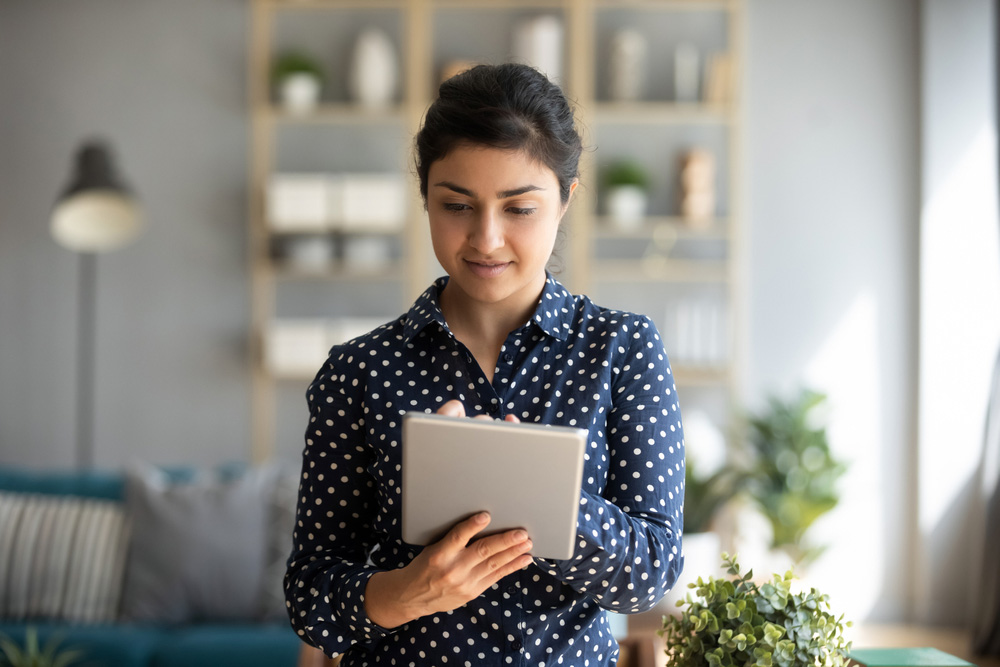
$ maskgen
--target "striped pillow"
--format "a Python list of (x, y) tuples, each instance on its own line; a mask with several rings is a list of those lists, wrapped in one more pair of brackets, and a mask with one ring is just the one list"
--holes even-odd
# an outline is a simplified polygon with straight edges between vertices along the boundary
[(117, 620), (121, 593), (129, 531), (122, 503), (111, 501), (72, 497), (0, 492), (0, 618), (8, 620), (49, 619), (81, 624), (107, 623)]

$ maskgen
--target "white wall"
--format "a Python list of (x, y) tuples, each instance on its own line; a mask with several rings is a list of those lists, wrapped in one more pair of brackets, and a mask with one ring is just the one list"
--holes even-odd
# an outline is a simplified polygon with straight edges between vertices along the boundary
[(802, 384), (827, 392), (830, 398), (830, 440), (835, 452), (850, 463), (841, 504), (816, 526), (816, 539), (835, 543), (809, 571), (810, 581), (833, 597), (833, 605), (853, 619), (903, 619), (909, 602), (911, 521), (908, 492), (913, 463), (916, 339), (916, 270), (919, 187), (919, 97), (918, 4), (910, 0), (803, 2), (799, 0), (749, 0), (747, 8), (746, 148), (748, 252), (748, 362), (745, 395), (751, 407), (759, 406), (764, 395), (776, 391), (785, 397)]
[(985, 524), (978, 492), (981, 452), (991, 376), (1000, 338), (1000, 226), (998, 215), (995, 18), (996, 3), (989, 0), (925, 0), (922, 25), (922, 201), (920, 259), (920, 343), (918, 483), (918, 534), (915, 584), (917, 620), (941, 623), (961, 623), (971, 618), (971, 604), (982, 580), (979, 569)]

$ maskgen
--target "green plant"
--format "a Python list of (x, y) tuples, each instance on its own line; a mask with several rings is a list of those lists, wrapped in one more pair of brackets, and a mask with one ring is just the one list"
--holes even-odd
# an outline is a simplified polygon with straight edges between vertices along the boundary
[(26, 629), (25, 644), (23, 648), (6, 636), (0, 635), (0, 665), (7, 667), (68, 667), (81, 659), (84, 652), (76, 648), (67, 649), (60, 648), (61, 639), (55, 637), (51, 638), (44, 646), (40, 646), (36, 628), (30, 627)]
[(694, 458), (689, 456), (686, 460), (685, 467), (684, 533), (691, 534), (709, 531), (713, 520), (723, 506), (739, 494), (745, 485), (746, 473), (728, 465), (722, 467), (707, 477), (700, 476)]
[(848, 664), (846, 654), (852, 645), (843, 638), (843, 628), (852, 624), (831, 614), (828, 597), (813, 588), (807, 593), (792, 593), (793, 572), (789, 571), (783, 576), (773, 575), (771, 581), (759, 587), (752, 579), (752, 569), (742, 576), (736, 557), (723, 553), (721, 562), (733, 579), (708, 578), (689, 585), (701, 599), (693, 600), (690, 594), (677, 607), (687, 606), (679, 616), (665, 616), (660, 634), (665, 638), (669, 663), (686, 667), (807, 667), (842, 667)]
[(820, 554), (824, 547), (809, 545), (805, 539), (805, 534), (815, 520), (835, 506), (840, 499), (835, 484), (847, 467), (832, 457), (825, 428), (817, 418), (826, 396), (806, 388), (793, 400), (783, 401), (771, 396), (768, 410), (762, 414), (748, 418), (746, 439), (751, 459), (747, 480), (747, 491), (772, 526), (772, 548), (785, 550), (796, 563), (808, 562)]
[(322, 82), (324, 78), (323, 71), (317, 60), (302, 51), (287, 51), (277, 55), (272, 68), (272, 77), (274, 82), (279, 83), (285, 78), (294, 74), (310, 74)]
[(605, 176), (605, 183), (608, 188), (612, 188), (622, 186), (635, 186), (647, 191), (649, 184), (649, 180), (647, 172), (639, 163), (632, 160), (622, 160), (611, 165), (607, 170)]

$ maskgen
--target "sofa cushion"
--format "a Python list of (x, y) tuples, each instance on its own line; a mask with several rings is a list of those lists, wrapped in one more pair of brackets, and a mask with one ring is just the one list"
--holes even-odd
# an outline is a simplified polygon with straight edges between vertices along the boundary
[(63, 620), (78, 623), (102, 623), (116, 620), (119, 606), (128, 536), (128, 528), (121, 503), (86, 498), (0, 492), (0, 618), (12, 620), (41, 619)]
[(93, 626), (85, 627), (46, 623), (29, 625), (25, 624), (0, 623), (0, 634), (9, 638), (20, 646), (24, 647), (27, 628), (37, 628), (39, 644), (43, 647), (55, 639), (60, 650), (81, 649), (83, 656), (73, 664), (92, 667), (105, 666), (112, 667), (148, 667), (153, 659), (158, 646), (165, 640), (165, 633), (158, 629), (127, 626)]
[(153, 659), (152, 667), (295, 667), (302, 642), (287, 623), (283, 625), (262, 624), (258, 625), (205, 625), (189, 626), (171, 633), (169, 639), (159, 647)]
[(117, 501), (121, 501), (124, 496), (124, 478), (121, 473), (91, 470), (84, 471), (64, 470), (37, 470), (8, 466), (0, 466), (0, 491), (66, 496), (76, 496)]
[(126, 506), (133, 526), (123, 594), (122, 615), (128, 621), (180, 624), (195, 621), (221, 621), (252, 620), (258, 617), (266, 553), (266, 532), (275, 475), (273, 468), (255, 468), (240, 476), (199, 475), (188, 483), (175, 483), (157, 468), (144, 467), (131, 470), (127, 476)]

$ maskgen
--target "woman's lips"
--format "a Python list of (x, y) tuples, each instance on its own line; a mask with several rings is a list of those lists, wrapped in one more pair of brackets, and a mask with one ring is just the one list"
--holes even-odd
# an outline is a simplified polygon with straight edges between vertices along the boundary
[(481, 278), (491, 278), (496, 277), (503, 273), (511, 263), (509, 262), (477, 262), (469, 260), (464, 261), (472, 273)]

